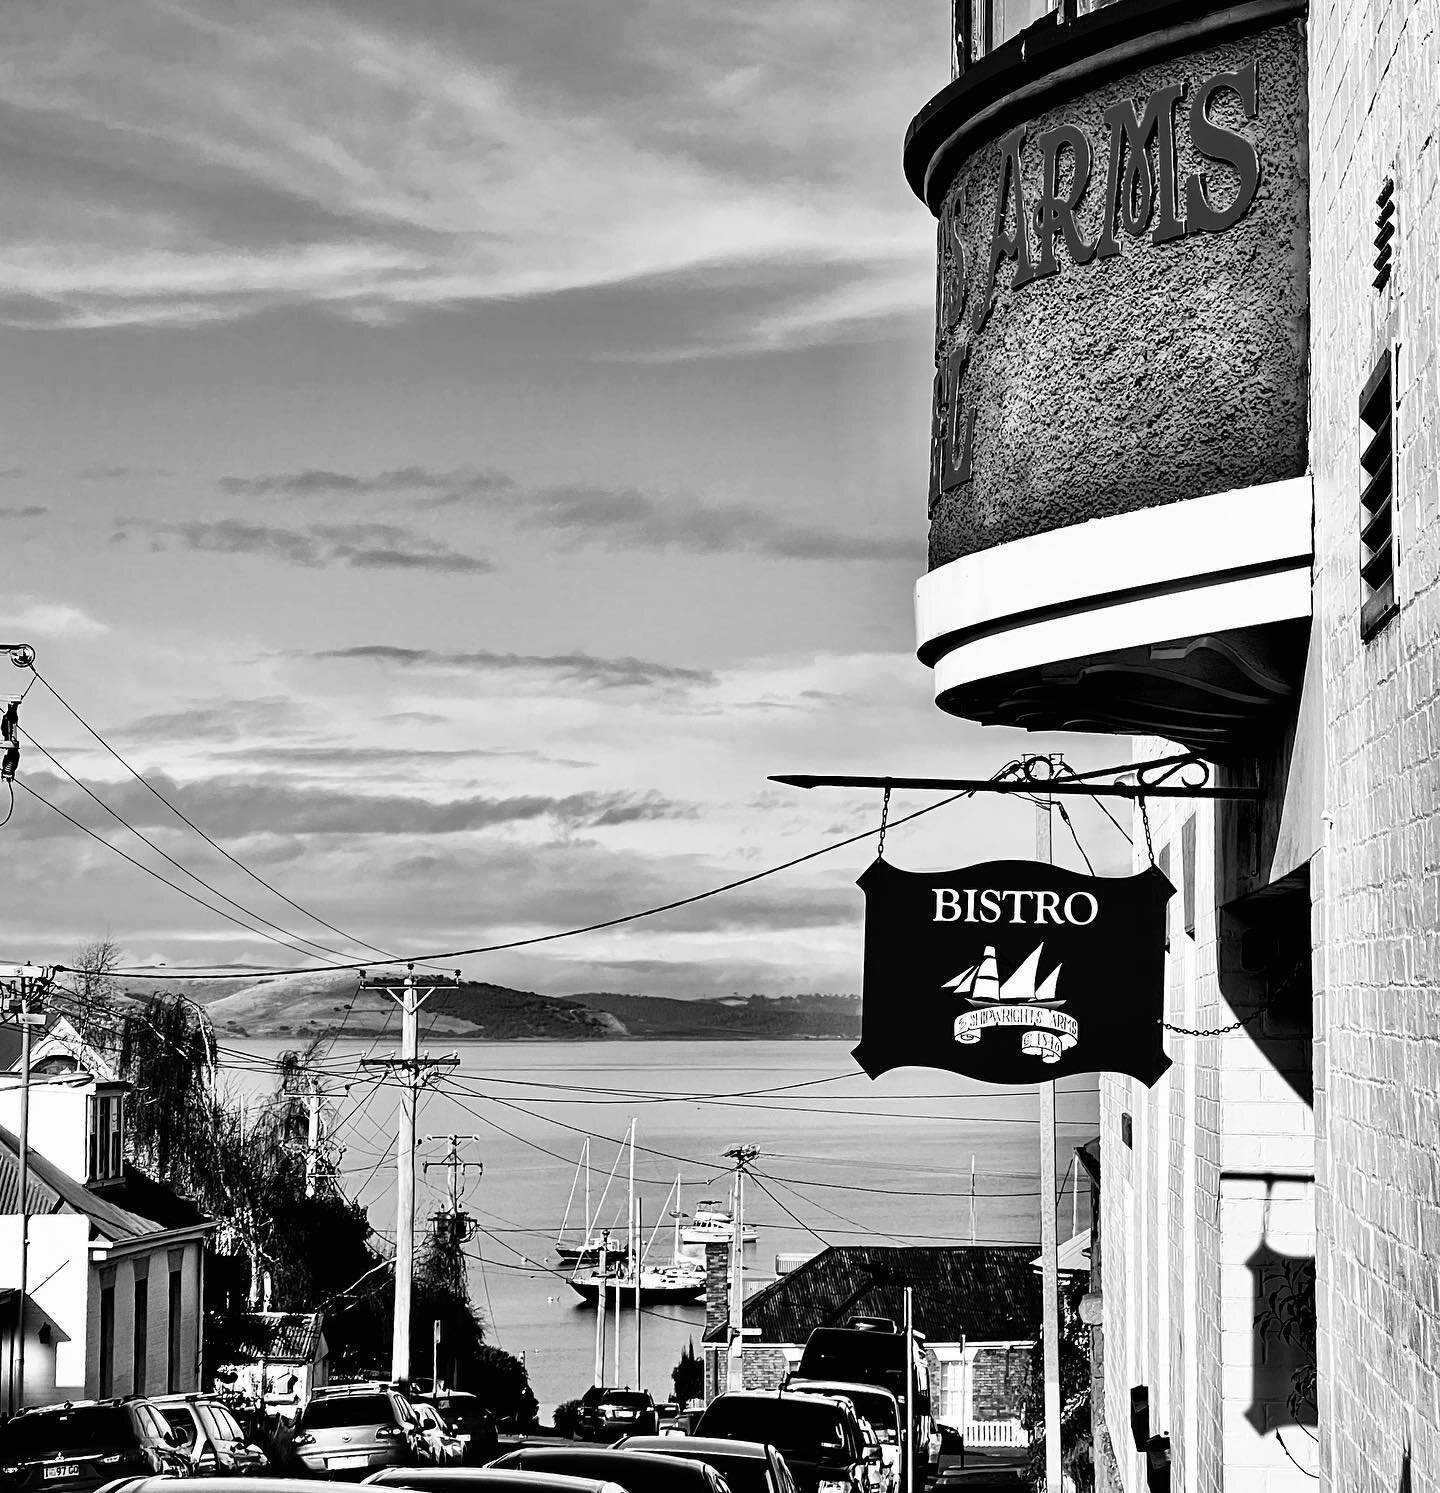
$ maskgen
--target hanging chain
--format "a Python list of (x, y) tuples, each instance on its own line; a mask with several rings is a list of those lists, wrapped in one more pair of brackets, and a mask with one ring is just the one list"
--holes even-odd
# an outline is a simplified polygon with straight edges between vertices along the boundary
[(1192, 1037), (1212, 1037), (1226, 1034), (1242, 1029), (1263, 1014), (1263, 1007), (1228, 1025), (1212, 1028), (1189, 1028), (1161, 1020), (1160, 1024), (1163, 1030), (1177, 1034)]
[(1137, 800), (1144, 830), (1147, 852), (1152, 868), (1157, 864), (1154, 850), (1148, 811), (1145, 798), (1141, 795)]
[(891, 793), (891, 787), (888, 783), (884, 786), (877, 852), (877, 858), (883, 859), (886, 831), (887, 827)]

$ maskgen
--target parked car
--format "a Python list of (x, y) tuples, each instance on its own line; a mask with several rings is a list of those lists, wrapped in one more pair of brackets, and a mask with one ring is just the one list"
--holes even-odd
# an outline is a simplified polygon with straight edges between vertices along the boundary
[(616, 1451), (643, 1451), (688, 1458), (706, 1463), (722, 1475), (733, 1493), (797, 1493), (796, 1485), (782, 1455), (773, 1446), (757, 1442), (663, 1434), (655, 1437), (641, 1436), (624, 1438), (616, 1447)]
[(413, 1405), (424, 1403), (434, 1407), (454, 1432), (466, 1440), (462, 1459), (465, 1465), (476, 1466), (484, 1465), (499, 1452), (498, 1435), (494, 1416), (475, 1395), (465, 1391), (442, 1391), (409, 1396)]
[(426, 1461), (440, 1467), (457, 1466), (463, 1462), (465, 1443), (440, 1414), (434, 1406), (423, 1400), (411, 1401), (411, 1407), (421, 1436), (426, 1444)]
[(155, 1396), (149, 1402), (159, 1411), (179, 1440), (189, 1462), (188, 1470), (197, 1476), (261, 1475), (268, 1469), (269, 1461), (262, 1449), (250, 1441), (230, 1410), (218, 1397), (199, 1394)]
[(547, 1446), (522, 1446), (497, 1459), (490, 1466), (561, 1473), (617, 1483), (629, 1493), (731, 1493), (723, 1477), (715, 1469), (703, 1463), (674, 1456), (606, 1448)]
[(736, 1390), (723, 1392), (709, 1404), (696, 1429), (697, 1436), (770, 1443), (780, 1451), (801, 1493), (870, 1493), (866, 1463), (880, 1458), (879, 1447), (867, 1447), (855, 1408), (844, 1398), (780, 1392)]
[(412, 1406), (390, 1386), (352, 1386), (343, 1391), (330, 1388), (311, 1397), (297, 1419), (292, 1451), (307, 1472), (326, 1476), (347, 1475), (359, 1477), (380, 1467), (424, 1465), (433, 1461), (432, 1445), (418, 1424)]
[(902, 1407), (906, 1404), (907, 1383), (910, 1391), (908, 1433), (912, 1446), (917, 1482), (928, 1483), (938, 1476), (940, 1437), (932, 1417), (928, 1364), (924, 1335), (912, 1332), (907, 1373), (906, 1337), (889, 1318), (854, 1316), (846, 1327), (821, 1327), (811, 1331), (792, 1379), (872, 1384), (889, 1389)]
[(628, 1433), (655, 1435), (659, 1430), (659, 1415), (653, 1398), (648, 1391), (592, 1386), (582, 1397), (578, 1415), (577, 1431), (580, 1439), (595, 1441), (613, 1441)]
[(363, 1480), (364, 1484), (414, 1490), (418, 1493), (464, 1493), (467, 1489), (479, 1493), (627, 1493), (618, 1483), (553, 1473), (515, 1469), (453, 1467), (449, 1468), (391, 1468), (372, 1474)]
[(81, 1401), (20, 1411), (0, 1427), (0, 1487), (14, 1489), (92, 1490), (126, 1475), (190, 1471), (190, 1461), (164, 1417), (146, 1399), (131, 1397), (123, 1400)]
[(901, 1408), (892, 1391), (877, 1384), (828, 1380), (802, 1379), (793, 1375), (783, 1386), (788, 1392), (843, 1396), (851, 1401), (862, 1419), (872, 1427), (881, 1447), (885, 1474), (884, 1482), (893, 1488), (899, 1488), (902, 1480)]

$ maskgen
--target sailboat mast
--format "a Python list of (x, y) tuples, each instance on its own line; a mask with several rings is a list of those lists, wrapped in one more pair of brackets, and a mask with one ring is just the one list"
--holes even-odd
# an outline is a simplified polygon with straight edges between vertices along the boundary
[(584, 1141), (583, 1154), (583, 1160), (585, 1176), (585, 1233), (582, 1248), (589, 1248), (593, 1226), (591, 1203), (590, 1138), (587, 1134)]
[(629, 1256), (638, 1280), (639, 1264), (636, 1258), (638, 1240), (635, 1236), (635, 1154), (637, 1119), (632, 1117), (630, 1129), (629, 1194), (629, 1213), (627, 1221), (629, 1233)]

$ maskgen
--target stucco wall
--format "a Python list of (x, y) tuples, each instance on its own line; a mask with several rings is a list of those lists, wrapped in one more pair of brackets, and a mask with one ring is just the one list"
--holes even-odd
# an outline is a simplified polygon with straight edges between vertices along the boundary
[[(1091, 148), (1090, 179), (1073, 218), (1084, 245), (1098, 244), (1111, 198), (1107, 191), (1111, 136), (1105, 110), (1128, 100), (1142, 105), (1157, 89), (1184, 83), (1187, 91), (1173, 109), (1178, 212), (1186, 214), (1185, 181), (1202, 170), (1217, 209), (1235, 198), (1239, 179), (1232, 167), (1199, 158), (1191, 141), (1188, 103), (1206, 79), (1256, 64), (1257, 117), (1248, 120), (1234, 91), (1215, 93), (1208, 117), (1252, 142), (1260, 155), (1259, 184), (1252, 206), (1233, 227), (1151, 242), (1161, 220), (1159, 203), (1137, 235), (1119, 230), (1115, 254), (1078, 265), (1063, 234), (1055, 241), (1057, 272), (1015, 288), (1016, 263), (1000, 263), (988, 316), (984, 291), (1004, 173), (1005, 131), (973, 151), (962, 163), (940, 213), (937, 367), (958, 354), (958, 383), (946, 396), (975, 415), (971, 479), (941, 494), (931, 510), (930, 566), (1020, 537), (1082, 521), (1303, 474), (1306, 467), (1307, 154), (1305, 56), (1299, 24), (1291, 22), (1112, 79), (1028, 120), (1021, 155), (1027, 218), (1040, 202), (1043, 160), (1039, 136), (1062, 123), (1078, 127)], [(1068, 147), (1057, 156), (1062, 196), (1073, 181), (1075, 155)], [(1010, 190), (1004, 232), (1016, 233), (1014, 191)], [(1043, 243), (1028, 224), (1033, 255)]]
[[(112, 1394), (165, 1394), (170, 1386), (169, 1279), (173, 1259), (179, 1263), (181, 1274), (180, 1352), (175, 1364), (175, 1393), (198, 1389), (201, 1320), (200, 1248), (197, 1241), (169, 1248), (161, 1247), (142, 1254), (116, 1256), (108, 1265), (93, 1265), (88, 1310), (88, 1358), (85, 1390), (92, 1398), (100, 1394), (100, 1302), (102, 1282), (113, 1278), (115, 1294), (115, 1315)], [(135, 1283), (142, 1277), (148, 1283), (143, 1385), (135, 1381)]]
[[(1314, 245), (1312, 454), (1316, 497), (1316, 598), (1325, 673), (1324, 744), (1328, 830), (1320, 899), (1327, 954), (1318, 973), (1316, 1074), (1322, 1421), (1325, 1487), (1339, 1493), (1440, 1488), (1440, 1168), (1435, 1164), (1440, 1117), (1440, 726), (1440, 446), (1437, 442), (1437, 277), (1440, 271), (1440, 10), (1438, 0), (1314, 0), (1310, 22)], [(1397, 615), (1369, 644), (1359, 638), (1357, 394), (1383, 347), (1396, 347)], [(1392, 173), (1396, 183), (1394, 278), (1385, 296), (1371, 287), (1376, 194)]]

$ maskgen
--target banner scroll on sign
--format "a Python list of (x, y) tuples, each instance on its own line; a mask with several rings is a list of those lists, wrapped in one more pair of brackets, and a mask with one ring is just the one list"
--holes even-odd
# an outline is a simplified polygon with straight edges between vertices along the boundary
[(1122, 1072), (1151, 1085), (1171, 1064), (1162, 1046), (1166, 912), (1174, 888), (1155, 866), (1129, 878), (1092, 877), (1033, 861), (992, 862), (948, 872), (909, 873), (877, 859), (858, 880), (866, 898), (862, 1037), (853, 1055), (871, 1077), (901, 1066), (941, 1068), (993, 1083), (1022, 1084), (1093, 1072)]

